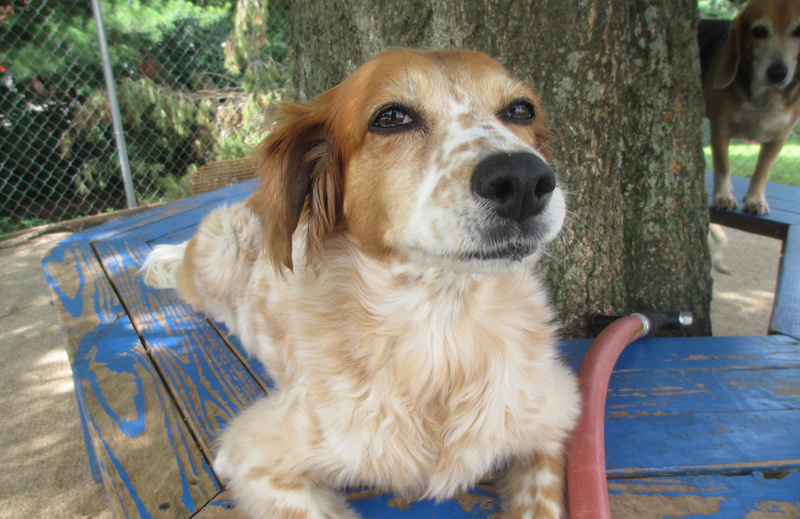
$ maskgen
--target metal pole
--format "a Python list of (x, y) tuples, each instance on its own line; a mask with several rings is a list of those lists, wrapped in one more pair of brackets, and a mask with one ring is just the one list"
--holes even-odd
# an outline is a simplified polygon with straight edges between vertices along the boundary
[(126, 145), (113, 75), (105, 31), (102, 18), (100, 0), (92, 0), (92, 2), (105, 78), (106, 86), (112, 114), (113, 128), (118, 150), (118, 154), (126, 195), (128, 208), (135, 208), (137, 204), (131, 176), (130, 168)]

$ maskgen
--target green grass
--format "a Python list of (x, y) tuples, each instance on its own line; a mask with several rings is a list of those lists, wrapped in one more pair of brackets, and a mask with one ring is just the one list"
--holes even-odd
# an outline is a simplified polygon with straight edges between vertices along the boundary
[[(771, 172), (770, 177), (771, 182), (796, 186), (800, 186), (800, 144), (787, 143), (782, 150)], [(748, 178), (752, 177), (760, 147), (756, 144), (730, 144), (729, 149), (731, 168), (732, 176)], [(712, 170), (711, 151), (710, 146), (704, 147), (706, 166), (706, 170)]]
[(38, 218), (34, 218), (24, 219), (20, 221), (15, 220), (9, 217), (0, 217), (0, 241), (4, 238), (6, 234), (39, 226), (54, 223), (56, 220), (46, 220)]

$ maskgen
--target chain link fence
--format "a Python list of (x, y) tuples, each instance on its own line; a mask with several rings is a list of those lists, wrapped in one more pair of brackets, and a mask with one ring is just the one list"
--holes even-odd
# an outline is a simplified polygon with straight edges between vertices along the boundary
[[(100, 0), (136, 197), (140, 205), (188, 196), (190, 173), (212, 161), (247, 156), (263, 136), (265, 110), (285, 96), (289, 76), (287, 49), (289, 1), (247, 0)], [(101, 213), (127, 207), (106, 89), (91, 0), (0, 0), (0, 234), (29, 226)]]

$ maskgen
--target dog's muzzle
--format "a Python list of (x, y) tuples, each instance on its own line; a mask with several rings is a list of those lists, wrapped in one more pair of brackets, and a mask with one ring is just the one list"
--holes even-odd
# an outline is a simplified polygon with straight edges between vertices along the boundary
[(476, 166), (471, 179), (471, 188), (474, 194), (489, 204), (490, 209), (502, 218), (512, 220), (520, 224), (542, 212), (556, 186), (555, 176), (551, 168), (536, 154), (524, 152), (494, 154), (484, 159)]

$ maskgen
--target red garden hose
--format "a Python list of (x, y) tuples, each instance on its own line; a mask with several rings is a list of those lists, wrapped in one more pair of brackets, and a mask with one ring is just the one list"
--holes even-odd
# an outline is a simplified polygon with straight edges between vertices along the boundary
[(620, 354), (628, 344), (641, 336), (648, 335), (650, 324), (646, 317), (635, 314), (614, 320), (593, 340), (578, 369), (579, 385), (583, 403), (582, 415), (574, 432), (568, 450), (568, 460), (567, 464), (570, 519), (610, 519), (610, 513), (606, 474), (604, 435), (604, 425), (605, 405), (607, 390), (613, 368)]

